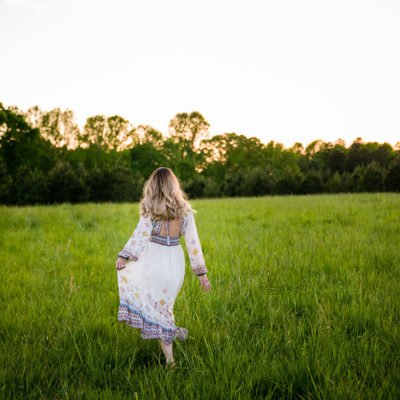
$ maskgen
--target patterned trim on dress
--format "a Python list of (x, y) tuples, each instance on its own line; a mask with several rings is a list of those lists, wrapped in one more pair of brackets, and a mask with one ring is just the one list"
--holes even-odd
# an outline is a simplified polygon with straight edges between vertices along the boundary
[(201, 266), (193, 267), (193, 271), (197, 276), (201, 276), (207, 274), (208, 272), (207, 268), (203, 265), (199, 265)]
[(184, 213), (181, 217), (180, 234), (180, 236), (184, 234), (184, 230), (185, 224), (187, 220), (185, 217), (187, 216), (187, 213)]
[(157, 243), (162, 245), (169, 246), (176, 246), (180, 244), (180, 237), (170, 237), (169, 239), (169, 243), (168, 245), (168, 240), (166, 237), (158, 235), (159, 234), (152, 234), (149, 239), (149, 241)]
[(129, 260), (136, 261), (138, 261), (138, 258), (135, 256), (124, 250), (121, 250), (117, 255), (117, 256), (125, 258)]
[[(181, 327), (176, 327), (173, 329), (167, 328), (156, 322), (146, 319), (142, 313), (131, 305), (121, 302), (119, 306), (118, 317), (118, 322), (126, 322), (127, 325), (131, 327), (141, 329), (141, 337), (144, 339), (161, 339), (166, 344), (171, 344), (175, 338), (175, 337), (183, 341), (188, 337), (188, 329)], [(129, 309), (133, 307), (133, 310)]]

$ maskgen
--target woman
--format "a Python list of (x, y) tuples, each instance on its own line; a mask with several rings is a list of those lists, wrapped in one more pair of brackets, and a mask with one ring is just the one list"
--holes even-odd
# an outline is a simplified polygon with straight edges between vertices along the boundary
[(169, 168), (161, 167), (154, 171), (144, 186), (142, 199), (140, 203), (140, 218), (135, 230), (124, 247), (118, 254), (116, 264), (120, 301), (118, 316), (118, 321), (125, 321), (129, 326), (141, 329), (141, 337), (145, 339), (158, 339), (166, 359), (167, 366), (176, 367), (173, 355), (172, 342), (176, 337), (182, 340), (187, 339), (188, 329), (176, 326), (173, 311), (173, 305), (183, 283), (185, 271), (185, 259), (183, 250), (180, 244), (180, 235), (184, 236), (192, 270), (199, 278), (202, 287), (206, 292), (210, 290), (210, 285), (207, 278), (207, 272), (193, 214), (196, 211), (191, 208), (177, 178)]

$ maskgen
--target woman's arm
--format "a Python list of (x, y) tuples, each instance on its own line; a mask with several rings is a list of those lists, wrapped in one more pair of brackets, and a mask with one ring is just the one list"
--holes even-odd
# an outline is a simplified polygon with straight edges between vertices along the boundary
[(196, 275), (201, 276), (205, 275), (208, 271), (205, 265), (204, 257), (201, 246), (194, 218), (193, 212), (188, 212), (186, 227), (184, 233), (184, 237), (187, 249), (192, 270)]
[(141, 215), (138, 223), (134, 231), (128, 241), (123, 248), (118, 254), (118, 256), (130, 260), (137, 261), (140, 255), (143, 251), (148, 243), (151, 234), (152, 228), (151, 216), (145, 217)]

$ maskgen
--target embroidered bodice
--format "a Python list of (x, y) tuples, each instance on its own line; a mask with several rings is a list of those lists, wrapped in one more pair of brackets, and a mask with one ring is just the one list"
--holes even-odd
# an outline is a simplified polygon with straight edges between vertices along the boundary
[(137, 261), (140, 255), (144, 250), (149, 242), (154, 242), (166, 246), (175, 246), (180, 245), (180, 238), (183, 234), (188, 253), (191, 267), (194, 273), (199, 276), (206, 274), (208, 271), (205, 265), (204, 257), (198, 235), (193, 213), (192, 211), (186, 211), (179, 220), (168, 221), (154, 220), (151, 215), (146, 217), (141, 215), (138, 223), (134, 231), (125, 246), (117, 255), (130, 260)]

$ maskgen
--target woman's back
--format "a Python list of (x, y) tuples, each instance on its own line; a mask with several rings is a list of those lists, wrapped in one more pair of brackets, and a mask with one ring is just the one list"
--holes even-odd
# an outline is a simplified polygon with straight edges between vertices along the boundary
[(173, 237), (180, 237), (182, 234), (182, 225), (183, 219), (181, 216), (180, 218), (173, 220), (164, 221), (160, 221), (158, 224), (159, 228), (159, 232), (157, 233), (161, 236), (166, 237), (168, 236)]

